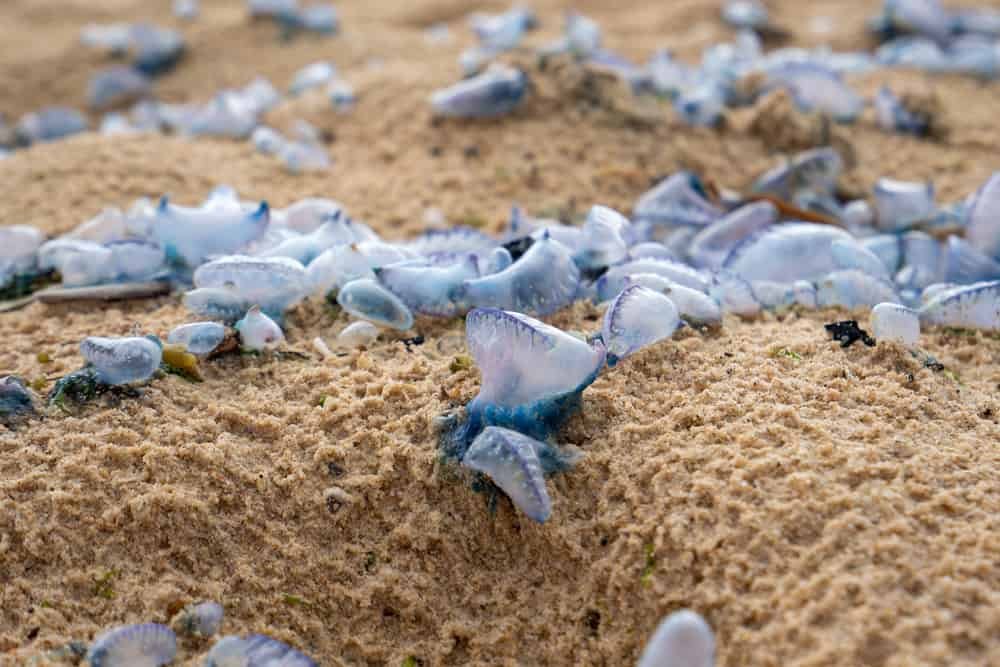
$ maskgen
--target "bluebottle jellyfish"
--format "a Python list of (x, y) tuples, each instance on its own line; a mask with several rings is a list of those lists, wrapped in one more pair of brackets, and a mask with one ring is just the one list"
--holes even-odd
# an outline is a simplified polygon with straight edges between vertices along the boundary
[(148, 380), (159, 369), (162, 358), (162, 344), (155, 336), (118, 338), (88, 337), (80, 345), (81, 354), (96, 372), (98, 381), (107, 385), (122, 385)]
[(587, 342), (523, 314), (488, 308), (472, 310), (466, 317), (467, 345), (481, 372), (481, 387), (479, 393), (466, 407), (466, 419), (448, 424), (441, 434), (441, 449), (447, 458), (461, 460), (472, 441), (487, 426), (499, 426), (515, 430), (538, 440), (547, 440), (580, 406), (581, 394), (597, 377), (606, 359), (604, 345), (599, 341)]
[(434, 93), (431, 98), (431, 103), (437, 115), (467, 118), (498, 116), (512, 112), (525, 98), (528, 87), (527, 77), (521, 70), (497, 64), (480, 74)]
[(405, 331), (413, 326), (413, 316), (411, 311), (401, 299), (373, 279), (364, 278), (348, 282), (337, 294), (337, 302), (348, 313), (358, 318), (368, 320), (380, 325)]
[(924, 305), (920, 310), (920, 321), (924, 324), (995, 331), (1000, 330), (1000, 280), (972, 284), (944, 291)]
[(91, 667), (159, 667), (169, 664), (175, 659), (177, 652), (177, 642), (175, 633), (168, 627), (154, 623), (117, 627), (97, 637), (87, 653), (86, 659)]
[(679, 313), (673, 301), (663, 294), (637, 284), (632, 284), (624, 289), (608, 307), (603, 322), (601, 336), (607, 351), (607, 359), (609, 366), (614, 366), (621, 360), (642, 348), (671, 336), (681, 324)]
[(182, 207), (171, 204), (167, 197), (162, 197), (152, 224), (153, 237), (166, 251), (170, 260), (182, 263), (193, 270), (212, 256), (229, 254), (237, 251), (264, 234), (270, 222), (270, 212), (266, 202), (262, 202), (257, 210), (248, 214), (237, 208), (222, 209), (206, 206), (195, 208)]
[(256, 304), (270, 316), (280, 320), (286, 310), (307, 296), (306, 270), (298, 261), (285, 257), (256, 257), (233, 255), (218, 258), (199, 267), (193, 274), (195, 288), (213, 288), (226, 290), (244, 303)]
[(428, 315), (442, 317), (450, 317), (458, 314), (465, 309), (459, 298), (464, 281), (480, 277), (475, 254), (468, 254), (455, 263), (445, 266), (430, 266), (405, 263), (374, 269), (379, 282), (395, 295), (413, 312)]
[(178, 326), (168, 333), (167, 344), (180, 344), (189, 352), (197, 356), (208, 355), (222, 343), (226, 336), (226, 327), (215, 322), (196, 322)]
[(871, 312), (871, 323), (874, 337), (878, 340), (897, 342), (908, 347), (914, 347), (919, 342), (920, 332), (920, 324), (918, 311), (896, 303), (883, 302), (876, 305)]
[(263, 351), (273, 349), (280, 345), (284, 340), (284, 335), (277, 323), (262, 312), (259, 306), (253, 306), (240, 321), (233, 326), (239, 334), (242, 348), (249, 351)]
[(205, 667), (318, 667), (318, 663), (299, 651), (281, 642), (262, 635), (251, 635), (245, 638), (234, 636), (226, 636), (215, 643), (206, 657), (204, 663)]
[(580, 283), (580, 273), (569, 250), (564, 245), (544, 234), (541, 239), (536, 240), (522, 257), (505, 269), (495, 274), (465, 281), (457, 296), (472, 307), (492, 307), (544, 316), (553, 313), (570, 304), (576, 298)]

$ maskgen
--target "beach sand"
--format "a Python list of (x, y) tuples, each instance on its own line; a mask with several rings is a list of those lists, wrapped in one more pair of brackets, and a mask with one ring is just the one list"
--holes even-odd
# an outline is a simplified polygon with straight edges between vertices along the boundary
[[(850, 316), (843, 311), (789, 312), (747, 322), (728, 317), (720, 333), (684, 332), (610, 369), (584, 394), (583, 409), (558, 437), (586, 453), (576, 469), (549, 482), (555, 511), (546, 525), (534, 524), (503, 501), (494, 517), (460, 471), (438, 461), (433, 419), (476, 395), (479, 374), (452, 362), (465, 352), (462, 321), (416, 320), (425, 343), (406, 348), (403, 334), (384, 333), (372, 348), (323, 360), (309, 344), (318, 335), (331, 342), (349, 319), (317, 299), (289, 313), (285, 354), (225, 357), (202, 364), (203, 384), (168, 375), (149, 383), (137, 398), (105, 396), (69, 415), (57, 410), (0, 434), (0, 665), (29, 664), (47, 649), (125, 623), (166, 620), (187, 603), (211, 598), (225, 605), (224, 634), (265, 633), (294, 645), (326, 665), (630, 665), (663, 615), (682, 607), (698, 610), (717, 631), (719, 665), (820, 666), (1000, 665), (1000, 339), (966, 332), (926, 331), (920, 345), (947, 368), (934, 372), (895, 345), (838, 347), (822, 324)], [(426, 100), (431, 90), (457, 79), (457, 53), (472, 41), (463, 19), (468, 11), (504, 9), (504, 4), (430, 0), (339, 3), (342, 35), (281, 42), (274, 25), (248, 22), (242, 2), (203, 1), (202, 18), (184, 27), (191, 53), (155, 90), (167, 101), (206, 100), (222, 85), (243, 85), (260, 73), (282, 88), (305, 63), (330, 58), (360, 94), (354, 111), (336, 114), (321, 93), (307, 94), (269, 114), (280, 129), (304, 117), (330, 134), (331, 172), (294, 176), (246, 142), (85, 135), (23, 151), (0, 163), (0, 223), (36, 225), (51, 235), (64, 232), (109, 206), (163, 193), (192, 206), (220, 183), (279, 207), (308, 196), (333, 197), (388, 239), (421, 232), (425, 209), (438, 206), (449, 220), (499, 232), (514, 200), (531, 212), (577, 216), (595, 202), (625, 209), (661, 176), (686, 167), (721, 185), (739, 188), (793, 150), (832, 141), (851, 166), (841, 185), (863, 196), (878, 176), (934, 180), (940, 202), (964, 197), (997, 168), (1000, 88), (964, 78), (884, 71), (854, 80), (869, 95), (890, 78), (898, 90), (936, 97), (950, 133), (941, 143), (889, 135), (877, 130), (870, 111), (851, 127), (830, 127), (782, 111), (780, 100), (731, 114), (723, 131), (687, 128), (664, 106), (640, 107), (561, 65), (540, 72), (525, 55), (536, 88), (525, 108), (498, 122), (433, 122)], [(47, 104), (84, 105), (87, 78), (108, 61), (76, 44), (83, 23), (146, 19), (177, 26), (165, 3), (136, 0), (7, 0), (0, 7), (0, 109), (9, 119)], [(82, 365), (77, 343), (88, 335), (126, 335), (136, 327), (162, 336), (191, 317), (175, 295), (130, 303), (33, 306), (0, 316), (0, 373), (51, 380)], [(690, 61), (704, 46), (730, 37), (713, 1), (600, 3), (590, 0), (575, 6), (602, 23), (608, 46), (637, 61), (666, 46)], [(768, 4), (797, 44), (865, 48), (864, 22), (875, 3), (782, 1)], [(547, 320), (568, 330), (598, 329), (599, 310), (579, 304)], [(564, 5), (533, 1), (543, 24), (530, 45), (557, 35)], [(199, 665), (209, 642), (183, 641), (179, 665)], [(428, 45), (423, 30), (442, 20), (452, 26), (450, 44)]]

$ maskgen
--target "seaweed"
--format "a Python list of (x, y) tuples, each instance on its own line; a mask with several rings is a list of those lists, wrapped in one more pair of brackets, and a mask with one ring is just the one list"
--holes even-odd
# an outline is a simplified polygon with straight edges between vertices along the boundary
[(860, 328), (856, 320), (847, 320), (824, 324), (825, 330), (831, 334), (832, 339), (838, 341), (842, 348), (847, 348), (860, 339), (866, 346), (872, 347), (876, 344), (875, 339), (870, 336), (865, 330)]

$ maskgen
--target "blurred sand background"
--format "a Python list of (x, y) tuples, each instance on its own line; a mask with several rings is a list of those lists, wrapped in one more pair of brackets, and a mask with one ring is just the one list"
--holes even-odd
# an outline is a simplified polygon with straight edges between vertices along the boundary
[[(597, 380), (561, 439), (587, 452), (579, 467), (551, 483), (554, 517), (539, 527), (502, 502), (496, 517), (453, 471), (438, 465), (432, 419), (477, 392), (477, 371), (451, 368), (464, 349), (462, 321), (417, 320), (427, 343), (408, 351), (395, 334), (384, 334), (372, 349), (324, 361), (308, 345), (317, 334), (331, 340), (348, 322), (347, 317), (313, 301), (289, 314), (288, 345), (307, 357), (231, 357), (204, 364), (202, 385), (171, 376), (152, 382), (137, 400), (100, 400), (72, 415), (53, 412), (14, 431), (0, 430), (0, 664), (26, 664), (45, 649), (122, 623), (165, 620), (185, 603), (212, 598), (226, 606), (225, 633), (263, 632), (288, 642), (327, 665), (630, 665), (663, 615), (683, 606), (701, 611), (718, 633), (719, 665), (1000, 666), (1000, 339), (933, 331), (922, 342), (950, 371), (933, 373), (895, 346), (838, 348), (821, 327), (844, 312), (790, 313), (748, 324), (731, 319), (717, 336), (688, 332), (638, 355)], [(241, 0), (203, 0), (201, 19), (188, 25), (173, 18), (167, 0), (6, 0), (0, 4), (0, 111), (10, 118), (51, 103), (84, 107), (87, 79), (109, 61), (77, 44), (80, 27), (89, 22), (148, 20), (184, 29), (188, 58), (155, 86), (161, 100), (207, 100), (219, 87), (244, 85), (259, 73), (283, 89), (297, 68), (330, 58), (360, 95), (355, 111), (338, 115), (320, 92), (281, 106), (266, 120), (282, 129), (301, 117), (330, 133), (331, 172), (294, 176), (243, 141), (85, 135), (18, 153), (0, 164), (0, 224), (26, 223), (60, 234), (110, 206), (165, 193), (192, 205), (222, 182), (279, 207), (308, 196), (332, 197), (389, 239), (418, 233), (426, 207), (439, 206), (449, 220), (500, 230), (513, 200), (535, 213), (581, 214), (596, 201), (624, 209), (659, 177), (687, 167), (722, 185), (741, 187), (788, 152), (829, 140), (852, 164), (843, 186), (864, 195), (878, 176), (934, 180), (942, 202), (963, 197), (1000, 165), (1000, 84), (903, 72), (881, 72), (855, 81), (868, 94), (889, 79), (899, 91), (935, 97), (951, 131), (945, 143), (885, 135), (868, 115), (848, 129), (813, 125), (774, 102), (732, 115), (724, 131), (686, 128), (659, 106), (652, 123), (585, 89), (574, 73), (530, 70), (537, 91), (521, 110), (502, 121), (434, 123), (426, 100), (431, 91), (458, 78), (457, 54), (471, 42), (464, 15), (507, 8), (502, 2), (340, 0), (341, 35), (281, 41), (273, 24), (249, 22)], [(0, 316), (0, 373), (52, 379), (81, 365), (77, 345), (86, 335), (124, 335), (136, 324), (159, 335), (192, 318), (174, 296), (112, 306), (39, 304)], [(608, 47), (640, 62), (665, 47), (690, 60), (711, 43), (731, 38), (714, 1), (643, 2), (582, 0), (573, 6), (601, 22)], [(863, 25), (875, 2), (768, 2), (797, 44), (868, 48)], [(536, 45), (558, 34), (566, 4), (536, 0), (542, 28), (528, 39)], [(580, 304), (549, 320), (568, 329), (598, 328), (597, 309)], [(441, 21), (451, 26), (452, 42), (431, 46), (423, 29)], [(197, 665), (208, 645), (186, 642), (180, 664)]]

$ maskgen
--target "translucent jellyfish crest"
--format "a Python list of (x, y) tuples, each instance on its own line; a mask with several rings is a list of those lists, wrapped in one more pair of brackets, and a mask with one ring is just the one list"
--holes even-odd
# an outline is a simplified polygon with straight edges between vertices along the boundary
[(677, 306), (666, 296), (636, 283), (625, 288), (611, 304), (606, 311), (602, 328), (602, 338), (606, 346), (609, 365), (613, 365), (641, 348), (670, 337), (681, 324)]
[(459, 296), (472, 306), (492, 307), (541, 315), (548, 315), (570, 304), (576, 297), (580, 282), (580, 273), (568, 249), (562, 244), (546, 236), (533, 243), (526, 253), (506, 269), (495, 274), (464, 282)]

